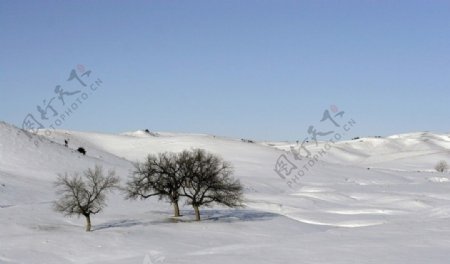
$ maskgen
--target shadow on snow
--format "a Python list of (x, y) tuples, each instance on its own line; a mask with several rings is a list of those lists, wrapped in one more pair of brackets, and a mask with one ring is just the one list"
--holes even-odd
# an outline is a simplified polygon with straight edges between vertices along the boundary
[[(266, 221), (280, 216), (273, 213), (242, 209), (237, 209), (235, 210), (205, 210), (201, 211), (202, 222), (222, 222), (226, 223), (252, 221)], [(171, 223), (185, 223), (196, 222), (194, 212), (191, 210), (181, 210), (182, 216), (180, 217), (170, 217), (161, 219), (145, 220), (128, 219), (112, 221), (97, 225), (93, 229), (94, 231), (112, 228), (124, 228), (138, 226), (142, 226)], [(156, 212), (162, 215), (167, 215), (167, 212)]]

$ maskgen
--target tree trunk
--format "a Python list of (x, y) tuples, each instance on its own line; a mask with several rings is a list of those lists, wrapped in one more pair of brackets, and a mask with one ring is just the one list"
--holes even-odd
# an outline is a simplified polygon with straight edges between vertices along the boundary
[(173, 203), (174, 211), (174, 216), (176, 217), (180, 217), (180, 212), (179, 208), (178, 201), (174, 201)]
[(86, 232), (90, 232), (91, 230), (91, 224), (90, 215), (86, 215), (85, 218), (86, 216)]
[(201, 219), (199, 208), (198, 206), (193, 205), (194, 211), (195, 211), (196, 221), (200, 221)]

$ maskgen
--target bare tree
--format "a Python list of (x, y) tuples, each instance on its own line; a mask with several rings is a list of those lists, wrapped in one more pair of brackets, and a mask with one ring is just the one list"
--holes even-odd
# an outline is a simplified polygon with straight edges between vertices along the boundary
[(448, 165), (446, 161), (441, 160), (441, 161), (438, 162), (435, 166), (435, 170), (442, 173), (446, 172), (448, 169)]
[(96, 165), (94, 169), (90, 168), (83, 172), (83, 176), (81, 176), (76, 173), (72, 175), (60, 175), (55, 183), (57, 193), (60, 197), (54, 204), (55, 211), (60, 212), (68, 216), (76, 215), (78, 216), (83, 215), (86, 219), (86, 231), (91, 231), (91, 215), (99, 213), (106, 205), (106, 193), (117, 187), (119, 180), (114, 171), (109, 171), (107, 176), (104, 176), (102, 168)]
[(243, 188), (239, 181), (232, 178), (233, 170), (231, 165), (224, 161), (220, 157), (200, 149), (196, 149), (192, 151), (184, 151), (178, 155), (178, 161), (180, 168), (180, 173), (185, 180), (182, 186), (183, 196), (188, 198), (187, 203), (193, 206), (197, 222), (201, 219), (199, 207), (204, 206), (209, 206), (215, 203), (224, 205), (230, 207), (241, 207), (243, 199)]
[(144, 163), (139, 163), (135, 164), (135, 168), (126, 186), (126, 198), (131, 199), (146, 199), (153, 196), (157, 196), (161, 199), (167, 199), (173, 206), (175, 218), (176, 217), (180, 216), (179, 204), (181, 188), (183, 183), (183, 179), (179, 172), (179, 165), (177, 161), (177, 155), (174, 153), (167, 153), (161, 153), (156, 156), (154, 155), (149, 155)]

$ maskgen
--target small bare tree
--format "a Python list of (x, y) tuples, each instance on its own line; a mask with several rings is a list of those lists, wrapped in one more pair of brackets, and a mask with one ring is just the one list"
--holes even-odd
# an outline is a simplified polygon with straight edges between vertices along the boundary
[(230, 207), (241, 207), (243, 199), (243, 188), (239, 181), (232, 178), (233, 170), (230, 164), (224, 161), (220, 157), (200, 149), (196, 149), (192, 151), (184, 151), (178, 155), (178, 162), (180, 166), (180, 171), (184, 179), (184, 184), (182, 185), (183, 195), (188, 198), (187, 203), (193, 206), (197, 222), (201, 219), (199, 207), (204, 206), (209, 206), (215, 203), (224, 205)]
[(435, 170), (438, 172), (444, 173), (445, 172), (448, 170), (448, 166), (447, 162), (442, 160), (443, 161), (439, 161), (435, 166)]
[(181, 188), (183, 183), (183, 179), (179, 172), (179, 165), (177, 161), (177, 155), (174, 153), (165, 152), (158, 155), (149, 155), (145, 162), (135, 164), (135, 168), (129, 180), (126, 185), (126, 199), (146, 199), (153, 196), (157, 196), (161, 199), (167, 199), (173, 206), (175, 218), (176, 217), (180, 216), (179, 204)]
[(76, 215), (78, 216), (83, 215), (86, 219), (86, 231), (91, 231), (91, 215), (99, 213), (106, 205), (106, 193), (117, 187), (119, 180), (114, 171), (109, 171), (107, 176), (105, 176), (101, 167), (95, 166), (94, 170), (90, 168), (83, 172), (83, 177), (77, 174), (69, 175), (68, 174), (60, 175), (55, 183), (57, 193), (60, 197), (54, 204), (54, 210), (62, 213), (68, 216)]

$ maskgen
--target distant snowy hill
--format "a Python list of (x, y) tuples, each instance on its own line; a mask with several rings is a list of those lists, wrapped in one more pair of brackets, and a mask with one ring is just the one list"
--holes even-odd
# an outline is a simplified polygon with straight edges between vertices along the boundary
[[(324, 155), (291, 187), (273, 170), (277, 161), (283, 154), (299, 169), (308, 160), (296, 161), (289, 152), (291, 147), (298, 147), (295, 143), (281, 142), (244, 142), (240, 140), (201, 134), (149, 133), (143, 130), (118, 135), (70, 131), (54, 131), (50, 134), (29, 135), (6, 123), (0, 124), (0, 263), (56, 263), (109, 263), (113, 264), (170, 263), (432, 263), (447, 263), (450, 256), (450, 175), (435, 172), (433, 166), (440, 160), (450, 161), (450, 136), (427, 133), (411, 133), (382, 138), (365, 138), (337, 143)], [(219, 207), (203, 210), (204, 222), (192, 222), (193, 210), (188, 206), (182, 207), (183, 219), (176, 223), (171, 217), (171, 209), (168, 203), (154, 199), (143, 201), (125, 201), (121, 193), (117, 192), (110, 196), (108, 209), (92, 218), (94, 233), (83, 232), (83, 219), (67, 218), (52, 211), (51, 204), (55, 197), (53, 183), (59, 173), (81, 171), (96, 164), (115, 170), (124, 184), (134, 162), (142, 160), (150, 153), (202, 148), (222, 156), (235, 166), (235, 176), (245, 185), (246, 209), (235, 210)], [(307, 144), (312, 153), (323, 149), (325, 142)], [(75, 150), (82, 146), (87, 152), (85, 157)], [(64, 147), (64, 140), (68, 140), (68, 147)]]
[[(333, 149), (324, 158), (325, 161), (341, 164), (351, 164), (357, 166), (385, 168), (404, 170), (426, 170), (433, 171), (434, 166), (438, 160), (444, 159), (448, 159), (450, 155), (450, 135), (438, 135), (424, 132), (422, 133), (414, 133), (395, 135), (384, 138), (363, 138), (347, 141), (340, 141), (333, 145)], [(294, 143), (278, 142), (272, 142), (264, 144), (282, 150), (289, 151), (291, 146), (295, 147), (299, 145)], [(307, 148), (314, 152), (324, 148), (325, 142), (318, 142), (317, 146), (313, 141), (305, 144)]]

